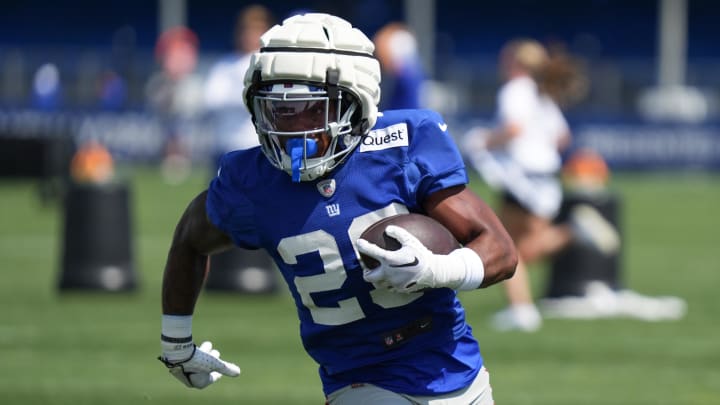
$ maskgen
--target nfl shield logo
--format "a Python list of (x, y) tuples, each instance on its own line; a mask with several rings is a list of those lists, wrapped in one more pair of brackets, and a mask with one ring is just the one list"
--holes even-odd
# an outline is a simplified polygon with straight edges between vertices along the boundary
[(317, 188), (321, 195), (327, 198), (332, 196), (336, 189), (336, 183), (334, 179), (327, 179), (329, 180), (324, 180), (317, 183)]
[(392, 346), (395, 342), (392, 336), (385, 336), (384, 341), (385, 345), (388, 346)]

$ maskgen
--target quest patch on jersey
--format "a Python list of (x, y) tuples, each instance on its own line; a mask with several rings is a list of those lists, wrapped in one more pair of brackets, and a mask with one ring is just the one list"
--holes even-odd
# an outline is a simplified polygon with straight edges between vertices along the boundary
[(360, 152), (381, 150), (395, 147), (408, 146), (408, 134), (407, 125), (404, 123), (400, 123), (385, 128), (373, 130), (371, 131), (364, 137), (360, 146)]

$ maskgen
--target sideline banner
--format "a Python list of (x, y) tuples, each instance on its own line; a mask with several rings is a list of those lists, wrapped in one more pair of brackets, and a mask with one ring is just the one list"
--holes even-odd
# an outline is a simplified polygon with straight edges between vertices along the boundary
[[(0, 138), (31, 139), (56, 138), (71, 138), (75, 144), (79, 145), (90, 139), (99, 140), (112, 154), (117, 161), (153, 161), (162, 157), (168, 133), (167, 124), (152, 114), (140, 111), (114, 112), (70, 111), (47, 112), (27, 109), (0, 109)], [(191, 153), (191, 159), (200, 161), (208, 159), (213, 141), (211, 123), (205, 118), (178, 120), (172, 128)]]
[[(670, 170), (683, 169), (720, 170), (720, 122), (702, 124), (654, 123), (624, 121), (576, 120), (571, 120), (571, 127), (575, 138), (574, 148), (589, 147), (601, 154), (613, 170)], [(89, 139), (97, 139), (109, 149), (115, 159), (122, 161), (152, 161), (161, 156), (165, 142), (165, 124), (158, 118), (149, 113), (133, 111), (123, 112), (47, 112), (17, 109), (0, 109), (0, 137), (15, 138), (71, 137), (75, 143), (79, 144)], [(212, 122), (206, 119), (198, 118), (181, 121), (175, 129), (180, 131), (182, 140), (191, 152), (194, 160), (205, 160), (209, 158), (213, 140)], [(469, 123), (488, 128), (493, 124), (488, 121), (466, 121), (456, 117), (450, 127), (455, 138), (463, 136), (463, 128)]]
[(720, 170), (720, 124), (622, 124), (600, 124), (584, 123), (573, 126), (576, 146), (591, 148), (601, 154), (613, 169), (660, 170), (667, 169), (695, 169)]

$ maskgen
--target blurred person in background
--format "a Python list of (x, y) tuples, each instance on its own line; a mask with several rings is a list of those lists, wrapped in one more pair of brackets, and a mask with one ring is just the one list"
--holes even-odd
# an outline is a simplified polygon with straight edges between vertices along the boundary
[(197, 35), (187, 27), (177, 26), (167, 30), (160, 35), (156, 43), (155, 54), (161, 69), (150, 77), (146, 85), (145, 91), (150, 110), (160, 119), (165, 138), (165, 144), (162, 160), (162, 172), (166, 181), (170, 183), (180, 183), (189, 176), (191, 167), (191, 156), (185, 144), (186, 131), (191, 120), (196, 119), (201, 109), (202, 101), (202, 80), (195, 71), (198, 61), (199, 41)]
[(136, 31), (131, 25), (124, 25), (114, 31), (112, 36), (109, 60), (97, 76), (96, 93), (96, 101), (101, 110), (121, 112), (130, 106), (133, 82), (133, 65), (137, 59), (136, 50)]
[[(381, 71), (370, 39), (343, 19), (326, 14), (312, 13), (291, 17), (262, 35), (262, 49), (254, 55), (245, 80), (244, 99), (258, 131), (261, 147), (232, 151), (223, 157), (217, 176), (188, 206), (177, 226), (167, 259), (162, 288), (161, 359), (172, 375), (189, 387), (204, 388), (222, 376), (239, 376), (240, 368), (222, 360), (210, 342), (195, 346), (192, 331), (193, 312), (208, 269), (208, 256), (236, 245), (264, 249), (273, 257), (296, 304), (303, 347), (318, 364), (327, 404), (493, 404), (492, 391), (478, 344), (467, 321), (456, 291), (487, 287), (511, 276), (517, 263), (513, 242), (490, 207), (467, 187), (468, 178), (462, 158), (440, 114), (429, 110), (379, 110)], [(400, 250), (386, 250), (359, 238), (363, 231), (382, 218), (406, 212), (423, 213), (441, 222), (464, 245), (445, 255), (435, 254), (402, 227), (388, 227), (386, 233), (400, 242)], [(366, 268), (359, 259), (361, 252), (381, 262), (375, 269)]]
[(59, 67), (54, 63), (43, 63), (35, 72), (33, 77), (32, 92), (32, 106), (43, 111), (55, 111), (59, 109), (63, 101), (63, 89)]
[(581, 205), (574, 209), (568, 222), (557, 224), (553, 222), (561, 207), (563, 192), (559, 177), (562, 161), (562, 152), (571, 145), (571, 131), (558, 104), (570, 102), (584, 86), (583, 80), (568, 58), (561, 56), (551, 57), (543, 45), (533, 39), (516, 39), (509, 42), (502, 48), (499, 59), (499, 71), (504, 82), (497, 95), (497, 126), (491, 129), (474, 128), (465, 136), (465, 151), (475, 168), (489, 184), (501, 193), (499, 216), (515, 243), (519, 253), (520, 261), (515, 275), (504, 283), (509, 306), (493, 316), (492, 325), (499, 330), (511, 330), (534, 331), (541, 327), (542, 319), (532, 297), (527, 267), (558, 252), (573, 243), (585, 243), (608, 255), (616, 252), (619, 247), (619, 237), (614, 227), (589, 205)]
[(416, 37), (406, 25), (399, 22), (390, 22), (382, 27), (373, 38), (375, 46), (375, 54), (381, 65), (383, 76), (381, 85), (383, 97), (380, 106), (380, 110), (403, 109), (414, 109), (421, 108), (421, 91), (425, 75), (419, 56)]
[(205, 109), (213, 123), (213, 129), (215, 136), (213, 147), (212, 163), (216, 171), (221, 156), (226, 152), (253, 147), (259, 145), (256, 132), (251, 117), (244, 104), (243, 97), (244, 77), (252, 56), (260, 47), (260, 36), (273, 25), (274, 18), (267, 8), (257, 3), (244, 8), (237, 17), (234, 32), (234, 40), (235, 52), (222, 59), (212, 66), (208, 74), (204, 87), (204, 97)]
[(107, 111), (120, 111), (127, 106), (128, 90), (126, 80), (114, 70), (109, 68), (102, 71), (97, 84), (97, 97), (98, 103), (101, 109)]

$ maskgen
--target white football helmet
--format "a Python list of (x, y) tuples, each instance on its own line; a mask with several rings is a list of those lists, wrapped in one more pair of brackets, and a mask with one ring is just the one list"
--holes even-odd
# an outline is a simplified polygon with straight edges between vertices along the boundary
[(374, 45), (368, 37), (345, 20), (328, 14), (311, 13), (291, 17), (270, 29), (261, 38), (261, 49), (253, 55), (245, 79), (244, 101), (252, 116), (264, 154), (274, 166), (290, 174), (294, 181), (310, 181), (322, 177), (341, 163), (375, 124), (380, 93), (380, 65), (373, 55)]

